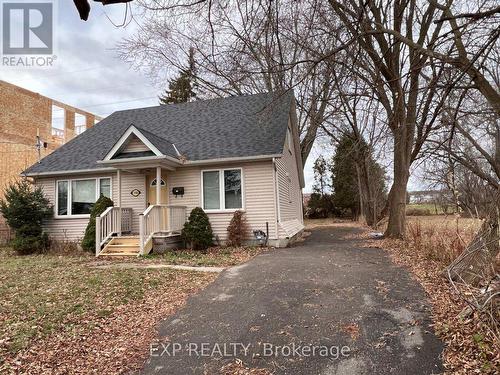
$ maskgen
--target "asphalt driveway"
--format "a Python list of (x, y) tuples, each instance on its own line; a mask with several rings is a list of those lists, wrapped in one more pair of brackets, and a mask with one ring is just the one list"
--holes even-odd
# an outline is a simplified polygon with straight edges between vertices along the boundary
[(143, 370), (144, 374), (217, 374), (222, 366), (239, 358), (247, 367), (266, 368), (276, 374), (430, 374), (442, 372), (441, 356), (442, 344), (434, 335), (430, 324), (429, 307), (423, 290), (417, 282), (411, 279), (407, 271), (392, 264), (383, 250), (376, 248), (364, 248), (355, 235), (360, 229), (347, 226), (317, 228), (307, 240), (290, 248), (280, 249), (258, 256), (247, 263), (224, 271), (214, 283), (200, 293), (189, 299), (187, 305), (176, 314), (161, 323), (159, 330), (160, 342), (152, 344), (149, 358)]

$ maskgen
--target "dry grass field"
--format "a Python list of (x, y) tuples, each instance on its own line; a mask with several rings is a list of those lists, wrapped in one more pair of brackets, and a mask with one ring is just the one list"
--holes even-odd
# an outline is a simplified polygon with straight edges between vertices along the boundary
[(481, 220), (470, 218), (464, 218), (453, 216), (435, 215), (433, 216), (411, 216), (407, 218), (407, 237), (405, 242), (416, 251), (424, 256), (424, 258), (437, 261), (447, 265), (461, 253), (479, 228), (481, 224)]

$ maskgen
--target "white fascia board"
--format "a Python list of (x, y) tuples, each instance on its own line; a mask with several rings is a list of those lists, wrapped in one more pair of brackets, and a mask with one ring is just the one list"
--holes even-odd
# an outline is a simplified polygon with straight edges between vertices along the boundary
[(106, 167), (104, 168), (87, 169), (73, 170), (53, 171), (43, 172), (21, 173), (20, 176), (25, 177), (37, 177), (50, 176), (63, 175), (86, 174), (93, 173), (95, 174), (108, 172), (117, 170), (114, 168)]
[(136, 135), (156, 156), (164, 156), (135, 126), (131, 125), (115, 144), (113, 147), (103, 159), (103, 161), (107, 161), (111, 159), (118, 151), (123, 145), (129, 137), (132, 134)]
[(184, 162), (184, 165), (203, 165), (223, 163), (234, 162), (244, 162), (266, 160), (271, 160), (274, 158), (278, 158), (282, 156), (282, 154), (273, 154), (269, 155), (260, 155), (256, 156), (238, 157), (222, 158), (202, 160), (188, 161), (190, 160)]

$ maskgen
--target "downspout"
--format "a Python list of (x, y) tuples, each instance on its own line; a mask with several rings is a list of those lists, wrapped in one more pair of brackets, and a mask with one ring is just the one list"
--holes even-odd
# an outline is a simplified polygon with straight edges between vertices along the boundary
[(273, 156), (272, 160), (273, 176), (274, 195), (275, 199), (274, 198), (275, 220), (275, 232), (276, 240), (279, 240), (278, 228), (278, 224), (280, 221), (280, 217), (279, 196), (278, 183), (277, 176), (277, 172), (276, 160)]

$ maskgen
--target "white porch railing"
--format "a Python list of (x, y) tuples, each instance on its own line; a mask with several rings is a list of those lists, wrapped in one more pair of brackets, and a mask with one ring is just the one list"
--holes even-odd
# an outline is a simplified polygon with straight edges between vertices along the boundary
[(156, 233), (163, 232), (168, 232), (181, 231), (186, 220), (186, 206), (170, 205), (150, 205), (140, 216), (139, 226), (140, 230), (140, 255), (144, 254), (144, 248)]
[(100, 216), (96, 217), (96, 256), (100, 254), (102, 246), (114, 235), (125, 232), (131, 232), (132, 226), (132, 208), (123, 208), (110, 206)]

